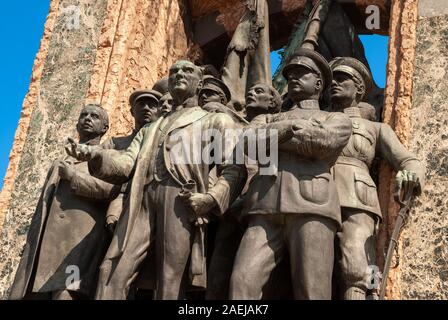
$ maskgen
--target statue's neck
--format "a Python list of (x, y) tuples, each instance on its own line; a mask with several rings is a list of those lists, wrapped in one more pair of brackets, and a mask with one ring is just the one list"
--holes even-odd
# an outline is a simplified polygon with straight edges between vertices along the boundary
[(197, 98), (195, 94), (194, 96), (188, 97), (184, 99), (174, 99), (173, 97), (173, 111), (179, 110), (183, 108), (187, 108), (196, 107), (198, 104)]
[(84, 136), (80, 136), (79, 143), (81, 144), (92, 145), (99, 145), (101, 140), (101, 137), (103, 136), (98, 136), (98, 135), (94, 137)]
[(343, 112), (345, 109), (350, 108), (355, 108), (358, 106), (358, 102), (355, 100), (350, 100), (352, 101), (344, 102), (334, 102), (333, 105), (333, 109), (336, 111)]

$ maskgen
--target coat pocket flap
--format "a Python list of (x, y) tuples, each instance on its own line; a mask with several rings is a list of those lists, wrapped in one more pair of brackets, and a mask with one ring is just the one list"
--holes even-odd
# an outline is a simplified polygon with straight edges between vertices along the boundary
[(355, 172), (354, 175), (354, 180), (357, 181), (362, 182), (367, 185), (371, 187), (376, 188), (376, 186), (371, 177), (366, 175)]

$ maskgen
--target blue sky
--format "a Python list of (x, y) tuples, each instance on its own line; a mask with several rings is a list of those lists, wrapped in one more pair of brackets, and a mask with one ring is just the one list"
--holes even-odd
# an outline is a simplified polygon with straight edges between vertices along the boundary
[(3, 184), (3, 178), (8, 165), (10, 149), (11, 149), (21, 110), (21, 106), (28, 89), (35, 56), (38, 51), (45, 21), (49, 8), (49, 0), (27, 0), (23, 1), (3, 1), (2, 6), (0, 25), (0, 38), (4, 47), (0, 51), (0, 60), (2, 77), (0, 79), (0, 108), (1, 112), (0, 123), (0, 189)]
[[(2, 10), (0, 22), (0, 37), (4, 46), (0, 53), (0, 59), (2, 74), (0, 81), (0, 104), (2, 113), (0, 119), (0, 189), (3, 184), (3, 178), (6, 171), (9, 159), (9, 155), (20, 115), (22, 103), (28, 89), (34, 59), (39, 47), (45, 21), (49, 6), (49, 0), (27, 0), (23, 1), (5, 1), (2, 5)], [(387, 55), (387, 37), (375, 36), (362, 36), (361, 39), (366, 49), (366, 54), (372, 69), (374, 78), (380, 87), (384, 87)], [(273, 68), (278, 62), (278, 56), (273, 52), (272, 57)]]
[[(375, 81), (379, 87), (384, 88), (386, 81), (386, 66), (387, 62), (388, 42), (388, 36), (370, 35), (361, 35), (360, 38), (365, 48), (366, 56), (372, 70), (373, 76)], [(277, 52), (271, 52), (271, 61), (272, 73), (274, 73), (277, 67), (280, 62), (280, 58)]]

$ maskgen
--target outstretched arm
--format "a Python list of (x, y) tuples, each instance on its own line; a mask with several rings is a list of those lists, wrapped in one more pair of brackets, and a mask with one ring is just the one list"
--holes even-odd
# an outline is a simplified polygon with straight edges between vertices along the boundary
[(136, 161), (143, 141), (145, 131), (143, 128), (135, 137), (129, 147), (125, 151), (109, 150), (105, 150), (99, 146), (89, 146), (75, 143), (72, 139), (66, 147), (67, 153), (77, 159), (83, 161), (89, 161), (89, 170), (92, 176), (112, 184), (122, 184), (126, 182), (131, 178)]

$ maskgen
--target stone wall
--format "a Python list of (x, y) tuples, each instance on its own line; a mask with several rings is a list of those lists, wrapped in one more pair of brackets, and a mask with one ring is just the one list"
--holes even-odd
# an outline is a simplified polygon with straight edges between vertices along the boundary
[(448, 3), (444, 1), (430, 0), (420, 0), (417, 27), (417, 35), (415, 67), (413, 78), (414, 89), (412, 106), (409, 111), (409, 146), (425, 164), (427, 169), (427, 184), (423, 195), (419, 198), (411, 212), (411, 219), (402, 235), (401, 294), (402, 299), (448, 299), (448, 163)]
[[(387, 72), (387, 81), (384, 93), (385, 98), (384, 103), (382, 120), (393, 128), (400, 140), (405, 146), (409, 147), (410, 129), (411, 120), (409, 114), (412, 103), (413, 80), (416, 40), (416, 28), (418, 9), (418, 0), (392, 0), (389, 36), (389, 46)], [(393, 198), (394, 186), (394, 176), (391, 167), (381, 162), (378, 191), (383, 218), (379, 234), (377, 256), (382, 271), (384, 258), (383, 254), (387, 249), (388, 241), (393, 230), (398, 211), (398, 207)], [(388, 299), (401, 299), (401, 268), (390, 269), (386, 295)], [(402, 255), (401, 242), (398, 248), (398, 254)]]
[[(399, 255), (399, 267), (391, 270), (388, 280), (387, 299), (447, 299), (448, 259), (448, 219), (446, 215), (448, 204), (448, 133), (447, 71), (448, 63), (448, 3), (435, 0), (404, 0), (392, 2), (390, 29), (389, 59), (383, 121), (391, 125), (404, 145), (414, 152), (426, 168), (426, 187), (421, 197), (416, 200), (410, 214), (410, 218), (401, 235), (398, 251)], [(380, 234), (378, 254), (382, 265), (382, 256), (393, 228), (398, 208), (392, 196), (394, 186), (391, 168), (383, 164), (380, 173), (379, 193), (384, 219)]]

